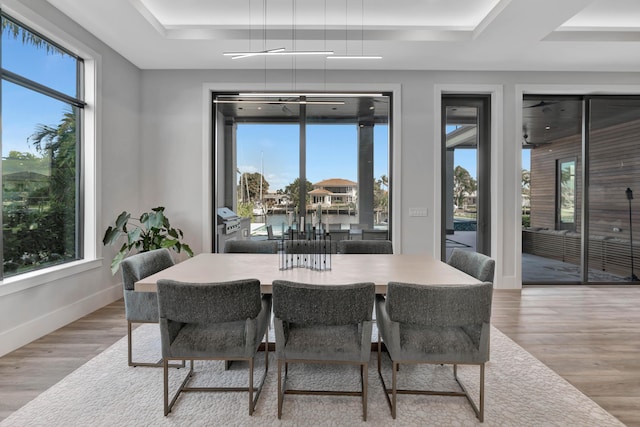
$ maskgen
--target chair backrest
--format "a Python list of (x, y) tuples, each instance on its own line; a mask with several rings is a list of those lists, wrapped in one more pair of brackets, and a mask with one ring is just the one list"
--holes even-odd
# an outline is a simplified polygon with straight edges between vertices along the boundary
[(124, 289), (133, 291), (135, 282), (136, 282), (174, 265), (174, 262), (169, 250), (164, 248), (139, 253), (128, 257), (122, 261), (121, 266)]
[(330, 231), (341, 230), (342, 228), (342, 224), (340, 223), (329, 223), (328, 226), (328, 230)]
[(345, 254), (393, 254), (393, 249), (392, 242), (388, 240), (345, 240), (338, 242), (338, 253)]
[(214, 283), (188, 283), (162, 279), (157, 282), (158, 305), (160, 318), (165, 318), (172, 321), (187, 323), (218, 323), (245, 320), (249, 318), (254, 318), (261, 312), (261, 299), (260, 282), (256, 279), (251, 279)]
[(286, 322), (304, 325), (343, 325), (359, 323), (371, 319), (375, 293), (375, 285), (370, 282), (340, 285), (321, 285), (300, 283), (280, 280), (276, 280), (272, 282), (273, 310), (274, 316)]
[(330, 233), (331, 240), (334, 241), (349, 240), (350, 238), (350, 231), (345, 229), (346, 230), (330, 230), (329, 235)]
[(368, 227), (366, 224), (354, 223), (351, 224), (349, 224), (350, 230), (362, 230)]
[(274, 238), (273, 227), (272, 225), (267, 225), (266, 227), (268, 239), (271, 240), (275, 239)]
[(269, 240), (254, 241), (250, 240), (230, 240), (225, 243), (225, 253), (249, 253), (272, 254), (276, 254), (278, 251), (278, 242), (274, 240), (269, 241)]
[(386, 304), (387, 312), (391, 320), (396, 322), (414, 325), (435, 326), (464, 326), (481, 325), (490, 322), (493, 286), (490, 282), (476, 285), (450, 285), (444, 286), (413, 284), (397, 282), (390, 282), (387, 287)]
[(473, 251), (463, 250), (455, 247), (448, 261), (448, 264), (463, 272), (470, 275), (483, 282), (493, 282), (495, 265), (495, 261), (486, 255)]
[(364, 230), (362, 230), (362, 240), (388, 240), (388, 230), (368, 229)]

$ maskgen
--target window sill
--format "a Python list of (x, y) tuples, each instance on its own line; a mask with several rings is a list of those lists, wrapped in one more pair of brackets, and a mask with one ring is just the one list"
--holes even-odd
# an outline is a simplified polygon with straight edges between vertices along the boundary
[(102, 259), (83, 260), (80, 260), (44, 269), (26, 273), (13, 277), (8, 278), (0, 283), (0, 297), (25, 290), (88, 271), (102, 267)]

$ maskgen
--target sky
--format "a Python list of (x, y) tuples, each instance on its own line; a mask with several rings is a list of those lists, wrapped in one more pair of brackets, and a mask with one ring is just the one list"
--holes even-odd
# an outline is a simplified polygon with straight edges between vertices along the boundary
[[(64, 113), (71, 109), (68, 105), (3, 80), (2, 85), (2, 156), (6, 157), (10, 151), (30, 152), (35, 154), (35, 150), (28, 140), (35, 131), (38, 125), (56, 127), (62, 119)], [(3, 68), (69, 95), (76, 97), (76, 62), (74, 57), (46, 51), (45, 46), (37, 47), (31, 44), (23, 44), (21, 36), (16, 39), (9, 35), (9, 31), (3, 31), (2, 37), (1, 62)]]

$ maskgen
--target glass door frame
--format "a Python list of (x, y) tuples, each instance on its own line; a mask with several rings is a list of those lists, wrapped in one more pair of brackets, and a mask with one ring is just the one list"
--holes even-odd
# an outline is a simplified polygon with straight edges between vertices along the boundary
[(476, 252), (491, 255), (491, 94), (452, 94), (442, 93), (441, 98), (441, 206), (440, 246), (441, 250), (441, 259), (445, 262), (447, 257), (446, 244), (447, 229), (446, 224), (447, 218), (446, 211), (448, 202), (447, 197), (447, 151), (446, 147), (447, 137), (446, 129), (447, 123), (447, 116), (446, 111), (448, 106), (460, 106), (477, 108), (478, 113), (477, 122), (478, 129), (477, 164), (477, 199)]

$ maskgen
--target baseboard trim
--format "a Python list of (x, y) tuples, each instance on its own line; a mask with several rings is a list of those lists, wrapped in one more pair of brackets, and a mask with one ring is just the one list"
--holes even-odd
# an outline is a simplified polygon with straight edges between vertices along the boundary
[(118, 283), (96, 293), (70, 304), (31, 320), (6, 331), (0, 333), (0, 357), (5, 355), (72, 322), (81, 318), (117, 300), (122, 297), (122, 284)]

